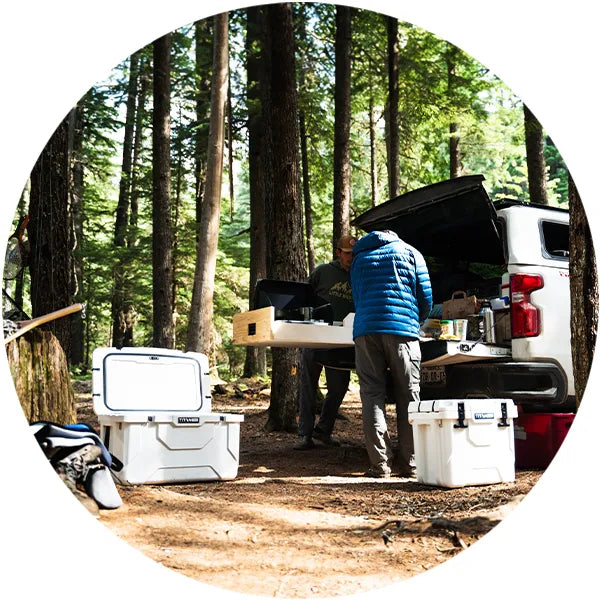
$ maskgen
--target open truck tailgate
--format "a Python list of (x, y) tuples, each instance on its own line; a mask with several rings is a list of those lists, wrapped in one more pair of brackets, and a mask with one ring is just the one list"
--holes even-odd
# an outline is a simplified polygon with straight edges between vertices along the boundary
[(422, 359), (421, 363), (422, 367), (442, 366), (460, 363), (506, 358), (511, 358), (511, 348), (481, 343), (483, 342), (463, 340), (459, 341), (443, 340), (428, 340), (426, 341), (421, 341), (421, 349)]

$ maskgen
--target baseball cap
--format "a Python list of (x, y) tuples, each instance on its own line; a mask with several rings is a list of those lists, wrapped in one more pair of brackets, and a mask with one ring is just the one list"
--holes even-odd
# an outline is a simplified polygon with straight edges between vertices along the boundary
[(358, 242), (357, 238), (351, 235), (344, 235), (339, 238), (336, 247), (345, 252), (352, 252), (354, 245)]

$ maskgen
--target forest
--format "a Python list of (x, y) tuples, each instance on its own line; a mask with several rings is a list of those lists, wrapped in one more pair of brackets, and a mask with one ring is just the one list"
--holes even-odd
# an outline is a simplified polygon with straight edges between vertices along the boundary
[(273, 375), (273, 396), (298, 358), (295, 350), (268, 351), (234, 346), (231, 341), (232, 315), (252, 308), (252, 291), (259, 278), (303, 280), (315, 265), (332, 259), (332, 240), (351, 230), (351, 220), (369, 208), (417, 187), (461, 175), (481, 173), (492, 200), (507, 198), (569, 207), (569, 174), (557, 148), (527, 106), (489, 70), (459, 48), (411, 24), (366, 10), (319, 3), (295, 3), (246, 8), (191, 23), (158, 39), (125, 59), (82, 97), (57, 128), (34, 167), (15, 214), (14, 226), (28, 214), (29, 269), (5, 284), (9, 299), (26, 314), (36, 316), (75, 302), (85, 303), (86, 312), (55, 331), (74, 373), (88, 372), (94, 347), (154, 346), (206, 352), (219, 378)]

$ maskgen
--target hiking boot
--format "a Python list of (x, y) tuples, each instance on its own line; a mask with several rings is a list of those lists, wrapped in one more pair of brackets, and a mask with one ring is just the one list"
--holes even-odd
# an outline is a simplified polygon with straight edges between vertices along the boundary
[(391, 469), (382, 467), (376, 468), (372, 466), (364, 473), (364, 477), (375, 478), (391, 478)]
[(306, 450), (314, 448), (315, 446), (311, 436), (302, 436), (301, 440), (293, 445), (294, 450)]
[(403, 478), (415, 478), (416, 476), (416, 468), (410, 466), (402, 469), (399, 469), (397, 476)]
[(337, 447), (341, 445), (340, 440), (334, 436), (328, 435), (320, 431), (315, 429), (313, 433), (313, 437), (321, 442), (326, 445), (331, 446), (335, 446)]

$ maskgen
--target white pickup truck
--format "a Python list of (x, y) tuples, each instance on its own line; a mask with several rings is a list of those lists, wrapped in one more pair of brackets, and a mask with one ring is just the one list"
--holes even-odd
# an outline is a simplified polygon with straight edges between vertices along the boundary
[(570, 336), (569, 240), (569, 215), (567, 210), (507, 200), (492, 203), (484, 187), (482, 175), (472, 175), (445, 181), (412, 191), (373, 208), (355, 219), (352, 224), (365, 231), (389, 229), (422, 252), (428, 262), (434, 297), (434, 316), (440, 317), (441, 305), (458, 289), (481, 299), (494, 300), (496, 321), (495, 336), (471, 336), (462, 341), (422, 340), (422, 398), (449, 398), (488, 397), (511, 398), (526, 411), (571, 412), (575, 407)]

